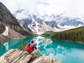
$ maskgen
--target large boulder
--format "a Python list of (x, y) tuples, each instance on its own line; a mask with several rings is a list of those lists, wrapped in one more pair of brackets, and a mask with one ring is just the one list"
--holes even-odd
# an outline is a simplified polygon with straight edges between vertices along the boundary
[(62, 63), (62, 62), (55, 59), (51, 57), (45, 56), (39, 56), (35, 58), (32, 58), (32, 55), (28, 54), (28, 52), (19, 50), (17, 49), (12, 49), (10, 50), (4, 54), (0, 57), (0, 63)]
[(57, 60), (54, 58), (46, 56), (41, 56), (34, 58), (28, 63), (62, 63), (62, 62)]

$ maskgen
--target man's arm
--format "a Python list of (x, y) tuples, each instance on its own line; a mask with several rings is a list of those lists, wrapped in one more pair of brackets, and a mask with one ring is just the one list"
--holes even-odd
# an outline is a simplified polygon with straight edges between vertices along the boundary
[(32, 46), (36, 49), (38, 48), (34, 45)]

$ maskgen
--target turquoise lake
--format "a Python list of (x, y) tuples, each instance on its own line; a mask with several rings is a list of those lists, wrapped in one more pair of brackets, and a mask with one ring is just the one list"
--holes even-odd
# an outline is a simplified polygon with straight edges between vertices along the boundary
[[(49, 39), (49, 37), (45, 36), (47, 37), (38, 36), (36, 37), (29, 37), (25, 38), (25, 47), (29, 42), (30, 44), (30, 42), (33, 38), (34, 42), (34, 43), (36, 46), (41, 52), (44, 56), (47, 56), (52, 57), (58, 60), (61, 60), (62, 62), (63, 63), (84, 63), (84, 45), (82, 44), (77, 43), (73, 42), (67, 42), (63, 41), (53, 40)], [(1, 56), (6, 52), (11, 49), (19, 49), (19, 45), (21, 44), (22, 39), (13, 39), (15, 40), (11, 40), (8, 42), (3, 43), (5, 44), (0, 45), (0, 56)], [(35, 54), (38, 56), (39, 56), (39, 54)]]

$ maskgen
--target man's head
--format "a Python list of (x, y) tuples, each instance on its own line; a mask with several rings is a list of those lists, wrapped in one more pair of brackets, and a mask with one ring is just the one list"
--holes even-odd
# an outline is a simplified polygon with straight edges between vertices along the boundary
[(31, 43), (34, 43), (34, 40), (31, 40)]

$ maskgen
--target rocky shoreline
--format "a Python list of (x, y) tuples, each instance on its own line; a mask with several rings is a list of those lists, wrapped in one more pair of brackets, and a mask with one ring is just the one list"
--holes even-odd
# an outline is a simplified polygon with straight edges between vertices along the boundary
[(0, 63), (62, 63), (62, 62), (57, 60), (54, 58), (46, 56), (39, 56), (35, 58), (32, 58), (32, 55), (28, 54), (28, 52), (19, 50), (17, 49), (12, 49), (10, 50), (4, 54), (0, 57)]

